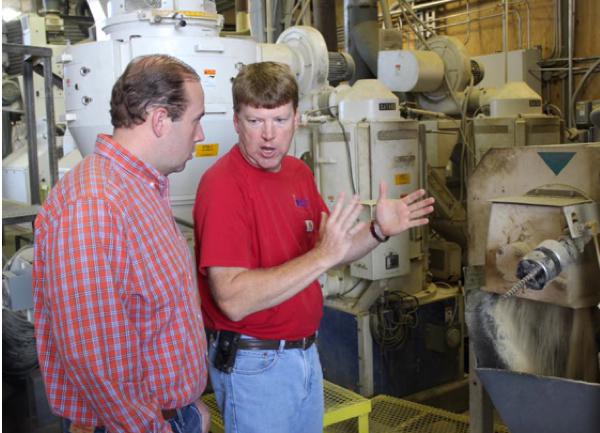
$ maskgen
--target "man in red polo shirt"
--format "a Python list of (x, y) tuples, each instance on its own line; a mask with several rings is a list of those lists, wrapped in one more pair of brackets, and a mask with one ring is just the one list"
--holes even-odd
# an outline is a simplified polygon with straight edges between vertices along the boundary
[(227, 433), (275, 432), (280, 433), (315, 433), (323, 430), (323, 376), (314, 340), (322, 314), (323, 299), (317, 278), (331, 267), (358, 259), (392, 235), (428, 222), (424, 216), (432, 211), (433, 199), (418, 200), (426, 193), (421, 190), (399, 200), (386, 199), (386, 185), (381, 185), (375, 220), (371, 224), (355, 223), (362, 209), (357, 197), (340, 197), (330, 215), (316, 187), (311, 171), (302, 161), (287, 155), (299, 120), (297, 83), (287, 66), (271, 62), (246, 65), (233, 82), (234, 124), (239, 137), (239, 143), (204, 174), (199, 186), (194, 211), (197, 261), (203, 312), (210, 340), (209, 355), (209, 373)]

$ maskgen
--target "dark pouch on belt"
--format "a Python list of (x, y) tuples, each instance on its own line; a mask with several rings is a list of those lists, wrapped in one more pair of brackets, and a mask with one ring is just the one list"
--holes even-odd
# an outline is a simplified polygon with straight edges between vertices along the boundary
[(238, 344), (240, 339), (240, 334), (232, 331), (220, 331), (217, 345), (217, 349), (215, 359), (215, 367), (220, 370), (226, 373), (230, 373), (233, 369), (238, 348)]

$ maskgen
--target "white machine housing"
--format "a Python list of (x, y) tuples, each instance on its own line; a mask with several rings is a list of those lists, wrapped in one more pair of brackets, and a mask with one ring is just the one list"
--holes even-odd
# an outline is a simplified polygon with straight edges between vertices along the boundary
[[(24, 144), (27, 139), (26, 124), (18, 125), (13, 129), (14, 151), (3, 160), (2, 167), (2, 198), (30, 204), (31, 200), (27, 149), (26, 145), (19, 146), (21, 140)], [(45, 106), (46, 102), (43, 77), (34, 73), (33, 78), (35, 111), (39, 164), (38, 168), (40, 181), (44, 180), (49, 183), (50, 179), (50, 171), (48, 157), (47, 131)], [(23, 41), (25, 45), (37, 46), (50, 48), (53, 52), (52, 63), (53, 73), (59, 76), (63, 76), (63, 68), (60, 62), (60, 57), (67, 46), (61, 45), (48, 44), (46, 34), (46, 18), (33, 13), (21, 16), (21, 23), (23, 30)], [(64, 137), (56, 137), (57, 146), (62, 146), (65, 157), (59, 161), (59, 178), (81, 160), (81, 156), (74, 143), (71, 136), (67, 133)], [(64, 120), (65, 103), (64, 92), (55, 86), (53, 90), (55, 119), (58, 123)]]
[[(151, 10), (145, 2), (122, 0), (111, 4), (111, 9), (105, 5), (96, 12), (104, 23), (102, 30), (106, 39), (69, 47), (63, 55), (66, 108), (65, 118), (83, 156), (93, 152), (97, 133), (112, 133), (109, 111), (111, 88), (131, 59), (143, 55), (162, 53), (177, 57), (193, 67), (200, 74), (205, 94), (206, 117), (202, 120), (206, 139), (197, 145), (194, 159), (188, 162), (185, 171), (170, 176), (172, 204), (176, 215), (191, 221), (191, 209), (195, 196), (197, 184), (203, 172), (236, 143), (237, 137), (232, 126), (233, 112), (231, 90), (231, 81), (243, 65), (260, 61), (272, 60), (288, 64), (298, 79), (301, 97), (300, 110), (311, 108), (311, 95), (327, 84), (328, 58), (326, 45), (319, 31), (309, 27), (291, 27), (281, 34), (277, 44), (260, 44), (250, 39), (220, 37), (219, 32), (223, 23), (223, 17), (215, 13), (214, 2), (171, 1), (162, 3), (161, 8)], [(107, 17), (102, 18), (102, 11), (107, 11)]]
[[(383, 180), (389, 185), (389, 197), (400, 197), (417, 189), (422, 183), (421, 175), (418, 126), (417, 122), (402, 119), (398, 113), (398, 98), (377, 80), (359, 80), (351, 87), (339, 87), (329, 99), (337, 101), (337, 118), (320, 119), (304, 128), (312, 129), (312, 133), (297, 134), (299, 138), (308, 137), (314, 157), (315, 175), (320, 192), (329, 207), (333, 208), (340, 193), (344, 192), (347, 197), (357, 194), (365, 207), (361, 219), (367, 222), (374, 218), (375, 206), (379, 193), (379, 182)], [(408, 231), (391, 238), (361, 259), (351, 263), (350, 276), (370, 281), (404, 276), (411, 272), (411, 259), (419, 257), (422, 253), (420, 241)]]

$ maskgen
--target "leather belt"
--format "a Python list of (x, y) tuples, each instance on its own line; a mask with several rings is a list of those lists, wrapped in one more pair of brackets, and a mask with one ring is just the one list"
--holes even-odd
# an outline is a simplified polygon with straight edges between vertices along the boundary
[(177, 417), (177, 409), (162, 409), (161, 412), (164, 419), (167, 420)]
[[(312, 334), (311, 336), (296, 340), (275, 340), (253, 339), (240, 339), (238, 343), (238, 348), (244, 350), (279, 350), (282, 341), (285, 341), (284, 349), (298, 349), (307, 350), (316, 340), (316, 334)], [(219, 331), (207, 330), (207, 337), (217, 339)]]

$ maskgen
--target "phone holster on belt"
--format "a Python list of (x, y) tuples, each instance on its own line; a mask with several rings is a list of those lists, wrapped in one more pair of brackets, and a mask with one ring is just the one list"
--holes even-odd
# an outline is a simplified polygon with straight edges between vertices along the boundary
[(240, 338), (240, 334), (232, 331), (220, 331), (218, 336), (217, 347), (214, 365), (217, 369), (226, 373), (231, 373), (234, 366)]

